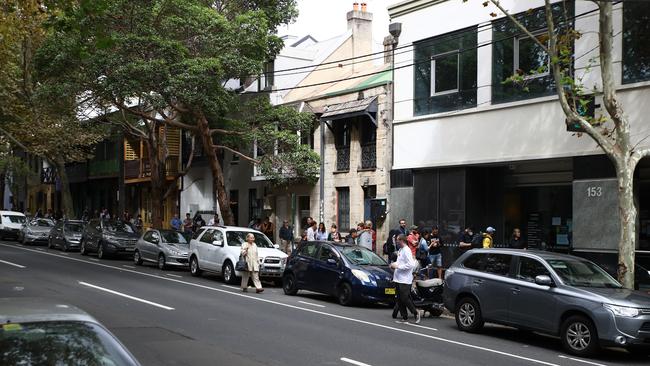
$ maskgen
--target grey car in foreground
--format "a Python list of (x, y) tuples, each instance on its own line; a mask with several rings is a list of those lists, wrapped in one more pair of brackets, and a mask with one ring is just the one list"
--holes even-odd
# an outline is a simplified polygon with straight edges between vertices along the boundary
[(167, 267), (184, 267), (189, 268), (189, 244), (185, 237), (179, 232), (172, 230), (162, 230), (150, 229), (143, 234), (136, 244), (134, 255), (134, 264), (141, 265), (144, 261), (156, 263), (159, 269), (164, 269)]
[(138, 366), (138, 362), (124, 346), (104, 327), (96, 320), (88, 314), (74, 306), (43, 298), (1, 298), (0, 303), (0, 365), (97, 365)]
[(596, 264), (578, 257), (554, 253), (522, 250), (476, 249), (461, 255), (447, 271), (445, 277), (444, 301), (447, 309), (455, 313), (456, 322), (460, 330), (471, 332), (479, 331), (485, 322), (497, 323), (552, 335), (559, 336), (564, 347), (571, 354), (582, 356), (594, 355), (601, 346), (624, 347), (630, 351), (647, 354), (650, 347), (650, 295), (637, 291), (623, 289), (620, 284)]
[(57, 222), (50, 232), (48, 243), (48, 248), (53, 248), (57, 247), (66, 252), (72, 249), (79, 249), (84, 225), (84, 222), (79, 220), (68, 220), (64, 221), (62, 220)]
[(48, 241), (50, 232), (55, 225), (55, 223), (53, 220), (44, 218), (35, 218), (37, 219), (32, 219), (24, 223), (18, 235), (18, 240), (23, 244), (38, 243), (36, 242), (47, 243)]

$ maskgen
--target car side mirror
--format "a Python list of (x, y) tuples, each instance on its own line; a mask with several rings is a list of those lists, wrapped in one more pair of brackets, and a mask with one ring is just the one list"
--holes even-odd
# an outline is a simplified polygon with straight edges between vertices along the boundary
[(327, 264), (332, 266), (336, 266), (338, 265), (338, 261), (336, 259), (332, 258), (328, 258), (326, 262), (327, 262)]
[(277, 244), (273, 244), (273, 246), (275, 249), (279, 249), (281, 247)]
[(547, 286), (552, 287), (554, 284), (551, 278), (547, 275), (539, 275), (535, 277), (535, 283), (538, 285), (543, 286)]
[(215, 240), (211, 243), (216, 246), (221, 246), (219, 247), (223, 246), (223, 241), (221, 240)]

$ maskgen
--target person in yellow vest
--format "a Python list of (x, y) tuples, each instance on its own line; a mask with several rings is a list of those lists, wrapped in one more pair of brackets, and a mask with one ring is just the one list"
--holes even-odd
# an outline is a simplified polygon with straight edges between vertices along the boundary
[(493, 235), (496, 230), (492, 227), (491, 226), (486, 229), (486, 233), (483, 234), (483, 248), (493, 248)]

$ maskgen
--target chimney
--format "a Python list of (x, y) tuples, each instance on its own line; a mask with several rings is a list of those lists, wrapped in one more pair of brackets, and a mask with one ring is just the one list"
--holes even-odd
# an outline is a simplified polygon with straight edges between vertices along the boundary
[[(358, 2), (353, 4), (353, 10), (347, 13), (347, 19), (348, 29), (352, 31), (352, 57), (357, 57), (372, 53), (372, 24), (373, 14), (367, 11), (367, 5), (365, 2), (361, 4), (361, 10), (359, 10)], [(366, 62), (360, 64), (358, 60), (352, 67), (353, 72), (357, 72), (362, 70)], [(361, 61), (369, 61), (370, 57), (367, 59), (361, 59)]]

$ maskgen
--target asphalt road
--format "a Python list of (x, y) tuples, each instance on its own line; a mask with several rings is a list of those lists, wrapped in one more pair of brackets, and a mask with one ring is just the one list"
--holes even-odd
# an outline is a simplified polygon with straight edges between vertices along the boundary
[(302, 292), (297, 296), (285, 296), (281, 289), (268, 285), (263, 294), (244, 293), (213, 276), (194, 278), (187, 272), (179, 270), (160, 271), (151, 265), (136, 266), (128, 259), (98, 260), (95, 256), (84, 257), (76, 253), (66, 253), (37, 246), (22, 246), (12, 242), (0, 242), (0, 297), (43, 297), (57, 299), (77, 306), (94, 316), (115, 334), (144, 365), (399, 365), (640, 365), (649, 365), (650, 358), (633, 356), (622, 350), (606, 350), (599, 358), (587, 360), (571, 357), (563, 352), (558, 339), (519, 331), (504, 327), (487, 325), (482, 334), (470, 334), (457, 331), (453, 318), (425, 318), (419, 325), (396, 323), (390, 316), (391, 310), (384, 307), (342, 307), (329, 297)]

